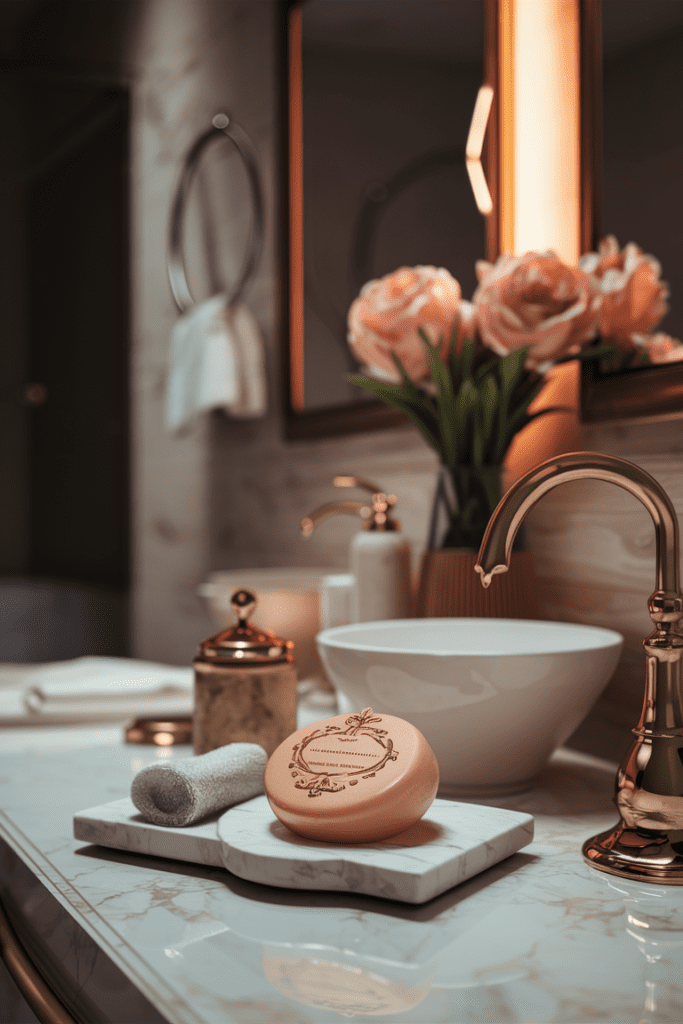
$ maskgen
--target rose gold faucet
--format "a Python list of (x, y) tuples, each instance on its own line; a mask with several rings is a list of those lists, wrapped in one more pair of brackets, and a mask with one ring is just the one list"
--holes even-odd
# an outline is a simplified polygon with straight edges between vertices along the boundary
[(588, 863), (604, 872), (645, 881), (683, 885), (683, 694), (681, 668), (683, 656), (683, 638), (678, 625), (683, 616), (683, 602), (679, 587), (679, 548), (677, 516), (670, 499), (656, 480), (636, 465), (615, 457), (591, 452), (577, 452), (546, 461), (522, 477), (504, 496), (489, 521), (475, 568), (487, 588), (496, 573), (507, 571), (514, 538), (527, 513), (544, 494), (559, 485), (573, 480), (591, 478), (614, 483), (638, 497), (651, 514), (656, 529), (656, 589), (647, 603), (655, 629), (643, 642), (646, 656), (646, 676), (643, 709), (631, 744), (616, 775), (616, 803), (622, 818), (617, 826), (584, 842), (583, 854)]
[(334, 486), (364, 489), (372, 495), (371, 503), (356, 501), (338, 501), (328, 503), (320, 507), (301, 520), (300, 527), (301, 535), (306, 538), (310, 537), (319, 522), (328, 517), (337, 514), (347, 514), (358, 515), (364, 520), (363, 529), (381, 532), (392, 532), (400, 530), (400, 522), (392, 516), (392, 510), (397, 501), (396, 495), (384, 493), (379, 486), (363, 478), (346, 475), (336, 475), (333, 480)]

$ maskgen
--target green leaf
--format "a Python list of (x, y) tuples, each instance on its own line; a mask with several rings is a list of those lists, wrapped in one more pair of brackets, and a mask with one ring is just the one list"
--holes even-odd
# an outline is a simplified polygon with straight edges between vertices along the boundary
[(546, 415), (553, 413), (569, 413), (576, 414), (576, 409), (571, 407), (561, 406), (552, 406), (531, 414), (526, 413), (516, 421), (514, 433), (510, 436), (510, 442), (517, 432), (519, 432), (535, 420)]
[(478, 391), (478, 400), (475, 416), (473, 439), (472, 460), (474, 465), (482, 467), (491, 464), (495, 456), (496, 421), (500, 414), (500, 390), (494, 373), (490, 373), (482, 378)]
[(463, 345), (461, 360), (462, 364), (462, 374), (463, 380), (467, 380), (471, 379), (475, 353), (475, 341), (471, 338), (465, 338)]
[(458, 314), (456, 314), (448, 345), (447, 360), (449, 361), (453, 358), (457, 358), (456, 345), (459, 330), (460, 318)]
[(392, 350), (391, 355), (392, 359), (400, 374), (403, 382), (403, 387), (406, 391), (408, 395), (412, 396), (420, 397), (422, 394), (409, 376), (403, 364), (397, 355)]
[(457, 352), (456, 347), (457, 338), (459, 327), (459, 317), (455, 323), (450, 341), (447, 363), (451, 378), (453, 393), (456, 394), (463, 380), (462, 355)]
[(585, 361), (601, 358), (605, 356), (615, 355), (623, 351), (618, 345), (597, 345), (586, 347), (576, 354), (563, 356), (555, 360), (555, 365), (563, 364), (574, 360)]
[(446, 465), (455, 465), (456, 459), (458, 430), (456, 406), (452, 380), (447, 368), (441, 357), (438, 344), (432, 345), (424, 331), (419, 328), (419, 333), (426, 345), (430, 368), (431, 377), (437, 388), (437, 399), (436, 404), (443, 458)]
[(500, 467), (495, 467), (496, 471), (482, 474), (481, 478), (481, 482), (486, 495), (489, 508), (487, 516), (491, 514), (498, 504), (501, 497), (501, 489), (500, 478), (501, 472)]
[(475, 375), (475, 380), (477, 383), (487, 374), (497, 369), (499, 362), (499, 357), (495, 357), (485, 361), (477, 368)]
[(512, 396), (517, 386), (521, 381), (524, 368), (524, 363), (529, 346), (525, 346), (499, 360), (498, 369), (500, 380), (498, 428), (494, 451), (494, 462), (501, 463), (514, 432), (511, 433), (509, 419), (510, 413), (509, 408)]
[(462, 360), (461, 355), (453, 350), (450, 354), (448, 365), (453, 392), (455, 395), (463, 383)]
[(455, 398), (454, 405), (454, 461), (450, 464), (454, 466), (465, 460), (468, 449), (468, 441), (472, 434), (472, 444), (474, 444), (473, 437), (476, 427), (476, 411), (479, 401), (479, 394), (478, 390), (471, 380), (465, 379), (462, 384)]
[(437, 420), (436, 404), (434, 399), (429, 396), (412, 381), (400, 360), (395, 353), (392, 353), (392, 358), (400, 373), (403, 381), (402, 389), (404, 393), (405, 398), (418, 408), (422, 410), (436, 422)]
[(510, 396), (520, 381), (524, 370), (524, 364), (526, 356), (530, 346), (526, 346), (515, 351), (500, 359), (498, 364), (501, 383), (501, 394)]
[(533, 382), (518, 398), (514, 403), (514, 407), (511, 414), (514, 415), (520, 408), (527, 410), (529, 406), (541, 393), (547, 384), (547, 380), (543, 377)]
[(405, 401), (407, 397), (404, 392), (402, 386), (394, 384), (388, 381), (380, 381), (375, 378), (359, 374), (347, 375), (346, 381), (374, 394), (383, 400), (387, 400), (387, 396), (392, 396)]
[(510, 399), (509, 406), (509, 414), (513, 415), (516, 410), (520, 408), (526, 409), (532, 403), (545, 387), (547, 383), (547, 378), (533, 371), (529, 371), (526, 375), (519, 383)]
[(486, 436), (484, 431), (481, 413), (481, 409), (479, 407), (475, 412), (473, 421), (472, 440), (472, 462), (474, 466), (481, 467), (484, 463), (486, 452)]
[[(360, 374), (345, 376), (347, 381), (372, 393), (383, 400), (388, 400), (388, 396), (410, 403), (436, 419), (436, 415), (433, 400), (413, 384), (408, 377), (403, 384), (399, 385)], [(399, 369), (404, 371), (399, 361), (397, 360)]]
[(443, 462), (444, 454), (439, 435), (438, 422), (431, 408), (416, 408), (405, 395), (401, 387), (387, 382), (383, 382), (361, 375), (349, 375), (346, 379), (351, 383), (362, 388), (387, 404), (397, 408), (406, 415), (421, 432), (431, 447), (435, 449)]
[(499, 401), (499, 389), (493, 374), (489, 374), (482, 379), (479, 386), (480, 400), (482, 412), (483, 429), (487, 437), (491, 435)]
[(534, 418), (535, 414), (528, 414), (528, 407), (541, 392), (547, 383), (545, 379), (541, 377), (523, 397), (521, 401), (509, 413), (507, 423), (507, 433), (506, 450), (514, 437), (524, 426)]

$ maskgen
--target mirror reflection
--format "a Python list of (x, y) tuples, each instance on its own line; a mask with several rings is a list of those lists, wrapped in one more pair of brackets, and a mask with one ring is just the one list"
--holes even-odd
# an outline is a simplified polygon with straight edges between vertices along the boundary
[[(584, 40), (589, 56), (597, 42), (596, 61), (602, 64), (602, 72), (594, 77), (598, 108), (602, 104), (602, 124), (596, 138), (596, 214), (593, 225), (594, 240), (609, 235), (616, 236), (621, 246), (633, 241), (661, 264), (661, 280), (668, 285), (669, 311), (654, 328), (652, 356), (656, 364), (615, 372), (584, 365), (582, 380), (582, 420), (590, 422), (683, 415), (683, 365), (676, 350), (683, 339), (683, 264), (682, 260), (680, 182), (683, 171), (683, 126), (679, 114), (683, 89), (680, 76), (680, 54), (683, 43), (683, 3), (679, 0), (606, 0), (596, 6), (598, 26), (602, 21), (602, 40)], [(591, 0), (584, 0), (584, 14), (591, 14)], [(602, 161), (602, 190), (599, 169)]]
[(465, 296), (475, 288), (475, 261), (486, 255), (485, 220), (477, 210), (465, 164), (465, 145), (477, 94), (484, 79), (483, 54), (484, 16), (482, 0), (446, 3), (441, 0), (388, 0), (370, 5), (362, 0), (309, 0), (301, 5), (301, 88), (304, 304), (302, 337), (292, 337), (292, 345), (302, 344), (302, 379), (294, 382), (293, 406), (301, 412), (366, 401), (368, 397), (345, 381), (345, 375), (358, 369), (346, 342), (346, 317), (349, 306), (364, 283), (406, 265), (446, 266), (461, 284)]
[(683, 81), (680, 74), (680, 56), (683, 45), (683, 1), (675, 0), (620, 0), (619, 4), (609, 0), (603, 3), (603, 199), (602, 234), (614, 234), (622, 245), (632, 240), (661, 262), (663, 279), (670, 285), (669, 311), (658, 329), (683, 340), (683, 245), (680, 190), (683, 176), (683, 121), (679, 115), (683, 100)]

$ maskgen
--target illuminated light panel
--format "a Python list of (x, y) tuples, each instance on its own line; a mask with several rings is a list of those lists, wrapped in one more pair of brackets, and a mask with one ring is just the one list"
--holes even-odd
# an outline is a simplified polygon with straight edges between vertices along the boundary
[(492, 214), (493, 208), (492, 200), (481, 162), (478, 160), (467, 160), (466, 165), (477, 208), (484, 215)]
[(466, 160), (480, 160), (482, 152), (485, 134), (493, 100), (493, 88), (488, 85), (483, 85), (479, 89), (474, 109), (466, 146)]
[(289, 192), (290, 237), (289, 244), (290, 274), (290, 313), (289, 332), (291, 404), (294, 409), (301, 412), (304, 408), (304, 350), (303, 327), (304, 292), (303, 253), (303, 134), (301, 9), (292, 10), (289, 23), (289, 52), (290, 56), (289, 77), (290, 87), (289, 102), (290, 115), (289, 136), (290, 185)]
[[(499, 63), (500, 157), (499, 218), (501, 251), (520, 255), (531, 250), (553, 250), (567, 263), (576, 264), (580, 251), (580, 81), (579, 0), (499, 0)], [(508, 485), (546, 458), (585, 447), (576, 414), (570, 412), (536, 420), (515, 437), (507, 453)], [(553, 406), (579, 408), (579, 364), (569, 363), (551, 370), (544, 390), (533, 405), (534, 412)]]
[(575, 264), (580, 256), (580, 108), (579, 21), (578, 0), (513, 0), (514, 100), (514, 253), (521, 254), (527, 251), (553, 249), (566, 263)]
[(514, 253), (514, 145), (515, 141), (514, 108), (514, 0), (498, 0), (498, 38), (497, 77), (499, 122), (498, 126), (499, 142), (498, 218), (499, 238), (499, 248), (502, 253)]
[(482, 85), (479, 90), (475, 104), (466, 146), (466, 165), (477, 208), (484, 215), (490, 215), (493, 210), (493, 203), (480, 159), (494, 95), (492, 87), (488, 85)]

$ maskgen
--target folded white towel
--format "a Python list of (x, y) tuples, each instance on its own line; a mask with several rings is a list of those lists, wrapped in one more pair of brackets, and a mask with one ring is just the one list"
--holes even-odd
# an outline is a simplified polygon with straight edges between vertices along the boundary
[(255, 743), (233, 743), (197, 757), (150, 765), (137, 773), (131, 786), (131, 798), (138, 811), (149, 821), (157, 825), (178, 827), (190, 825), (211, 813), (228, 807), (264, 792), (263, 778), (267, 757), (265, 750)]
[(170, 712), (167, 704), (180, 702), (190, 707), (193, 689), (193, 672), (191, 668), (181, 668), (134, 659), (99, 657), (84, 657), (44, 666), (25, 678), (24, 703), (29, 712), (42, 715), (64, 715), (67, 709), (76, 712), (89, 708), (96, 713), (111, 707), (124, 717), (129, 711), (141, 713), (140, 705)]
[(263, 342), (255, 319), (244, 305), (227, 307), (224, 296), (218, 295), (193, 307), (178, 320), (171, 335), (166, 402), (166, 427), (172, 431), (177, 430), (199, 413), (222, 407), (232, 417), (247, 418), (264, 415), (266, 410), (266, 379)]

